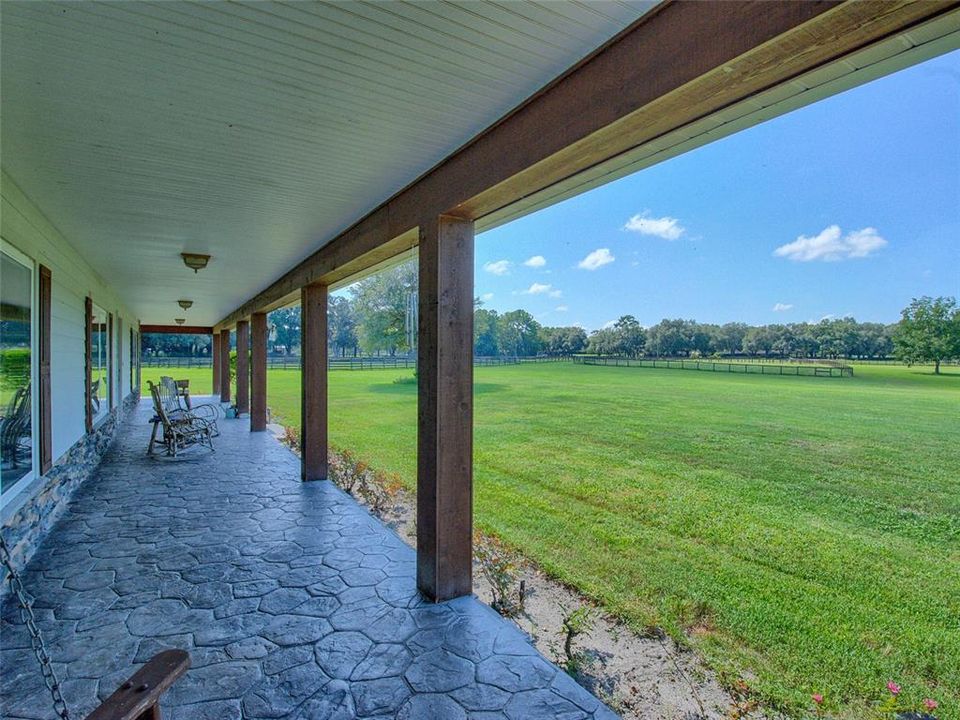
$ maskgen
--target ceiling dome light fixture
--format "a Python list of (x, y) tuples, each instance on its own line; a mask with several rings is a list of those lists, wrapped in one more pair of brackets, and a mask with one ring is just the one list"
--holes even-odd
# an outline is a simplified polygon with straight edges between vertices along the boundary
[(206, 267), (210, 259), (210, 255), (194, 253), (189, 253), (183, 252), (181, 256), (185, 265), (189, 268), (194, 270), (195, 273)]
[(177, 301), (177, 302), (180, 307), (184, 310), (188, 310), (193, 304), (192, 300), (185, 299), (181, 299)]
[(174, 322), (178, 325), (183, 325), (185, 322), (185, 318), (176, 318)]

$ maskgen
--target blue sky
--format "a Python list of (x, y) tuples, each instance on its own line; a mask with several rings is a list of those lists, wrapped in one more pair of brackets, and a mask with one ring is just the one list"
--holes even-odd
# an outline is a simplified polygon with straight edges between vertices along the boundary
[(525, 307), (544, 325), (578, 324), (592, 331), (623, 314), (633, 314), (646, 326), (666, 317), (692, 318), (706, 322), (743, 321), (753, 323), (816, 321), (823, 317), (851, 315), (862, 321), (893, 322), (914, 295), (960, 295), (960, 51), (956, 51), (775, 119), (478, 236), (476, 243), (476, 290), (486, 307), (502, 311)]

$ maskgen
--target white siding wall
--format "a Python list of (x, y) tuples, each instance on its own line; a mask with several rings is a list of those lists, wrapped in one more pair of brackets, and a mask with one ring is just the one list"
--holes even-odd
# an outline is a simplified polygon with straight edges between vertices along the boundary
[[(129, 328), (138, 326), (138, 321), (122, 304), (117, 296), (98, 274), (45, 217), (4, 171), (0, 177), (0, 237), (37, 262), (50, 268), (52, 274), (51, 359), (52, 451), (54, 462), (84, 435), (84, 298), (90, 296), (97, 305), (123, 320), (121, 333), (114, 333), (122, 350), (122, 387), (124, 396), (130, 393), (129, 370)], [(114, 350), (114, 372), (118, 372)]]

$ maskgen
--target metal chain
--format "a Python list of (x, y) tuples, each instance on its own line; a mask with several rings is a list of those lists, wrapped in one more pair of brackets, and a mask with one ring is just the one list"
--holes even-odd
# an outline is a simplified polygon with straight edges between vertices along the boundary
[(40, 629), (37, 625), (31, 604), (31, 599), (26, 592), (19, 574), (13, 566), (9, 549), (1, 534), (0, 537), (0, 561), (7, 571), (11, 587), (19, 603), (19, 610), (21, 619), (30, 634), (32, 650), (40, 666), (44, 681), (51, 695), (55, 712), (61, 720), (69, 720), (70, 716), (66, 703), (61, 692), (61, 686), (54, 670)]

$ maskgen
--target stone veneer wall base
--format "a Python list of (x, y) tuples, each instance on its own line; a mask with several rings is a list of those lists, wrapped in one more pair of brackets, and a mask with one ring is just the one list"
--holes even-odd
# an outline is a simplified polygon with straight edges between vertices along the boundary
[[(135, 390), (90, 433), (85, 435), (57, 460), (45, 476), (38, 477), (24, 492), (29, 498), (3, 520), (1, 531), (11, 551), (13, 565), (18, 570), (24, 568), (56, 521), (63, 515), (73, 495), (81, 484), (94, 475), (103, 456), (117, 435), (120, 426), (135, 408), (139, 400), (139, 390)], [(0, 585), (0, 602), (10, 592), (9, 583), (4, 581)]]

